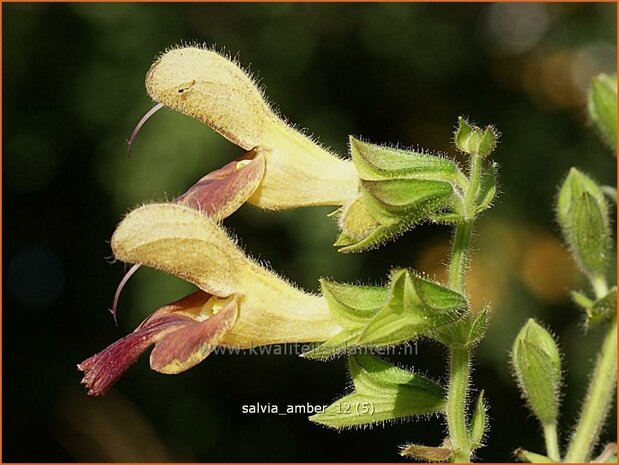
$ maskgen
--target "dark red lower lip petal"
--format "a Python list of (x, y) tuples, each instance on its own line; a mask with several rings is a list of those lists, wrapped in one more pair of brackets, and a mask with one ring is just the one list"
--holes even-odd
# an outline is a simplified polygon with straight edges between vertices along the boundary
[(125, 372), (129, 367), (133, 365), (147, 348), (169, 334), (198, 324), (190, 315), (197, 314), (212, 295), (205, 292), (199, 291), (159, 309), (148, 318), (132, 333), (117, 341), (98, 353), (78, 364), (78, 369), (85, 373), (82, 382), (88, 389), (88, 395), (103, 395)]
[(222, 220), (230, 215), (246, 202), (260, 185), (265, 173), (265, 163), (264, 156), (259, 149), (254, 149), (238, 159), (204, 176), (185, 193), (178, 197), (174, 202), (197, 209), (216, 221)]
[(238, 315), (238, 304), (235, 298), (216, 314), (201, 322), (195, 322), (168, 334), (157, 342), (151, 354), (150, 360), (151, 368), (156, 371), (169, 374), (182, 372), (196, 365), (206, 358), (218, 345), (235, 323)]
[(133, 365), (144, 351), (155, 342), (156, 338), (161, 337), (166, 333), (187, 324), (188, 317), (177, 316), (176, 318), (166, 321), (162, 321), (157, 325), (142, 329), (128, 335), (112, 344), (102, 351), (94, 355), (78, 365), (78, 370), (85, 372), (82, 382), (88, 389), (88, 395), (102, 395), (122, 376), (129, 367)]

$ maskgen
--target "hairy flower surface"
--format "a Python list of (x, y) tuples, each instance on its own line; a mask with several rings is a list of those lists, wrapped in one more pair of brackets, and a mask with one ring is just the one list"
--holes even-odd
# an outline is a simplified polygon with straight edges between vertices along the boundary
[(352, 161), (340, 159), (285, 123), (272, 109), (265, 99), (263, 94), (247, 73), (234, 62), (211, 50), (194, 47), (186, 47), (171, 50), (161, 56), (152, 66), (146, 75), (146, 85), (148, 93), (157, 103), (199, 120), (245, 150), (259, 149), (264, 153), (266, 167), (262, 181), (248, 201), (256, 206), (267, 209), (281, 209), (315, 205), (342, 205), (354, 197), (358, 190), (358, 176)]
[(315, 342), (329, 339), (342, 330), (334, 319), (324, 298), (301, 291), (247, 257), (219, 225), (193, 208), (171, 204), (153, 204), (136, 209), (121, 222), (112, 238), (112, 247), (116, 258), (126, 262), (149, 266), (178, 276), (196, 285), (200, 291), (156, 311), (132, 333), (80, 364), (79, 369), (85, 372), (83, 382), (94, 395), (103, 394), (149, 346), (155, 344), (151, 357), (151, 368), (162, 373), (179, 373), (200, 362), (218, 346), (242, 348), (289, 342)]

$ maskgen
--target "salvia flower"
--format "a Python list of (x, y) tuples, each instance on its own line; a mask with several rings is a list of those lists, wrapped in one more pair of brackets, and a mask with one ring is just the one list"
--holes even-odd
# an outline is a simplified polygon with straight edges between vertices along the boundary
[(264, 154), (267, 166), (260, 184), (248, 201), (256, 206), (268, 209), (281, 209), (312, 205), (341, 205), (355, 195), (358, 189), (358, 178), (353, 164), (334, 155), (284, 122), (267, 103), (263, 94), (246, 72), (235, 63), (214, 51), (195, 47), (172, 49), (161, 56), (152, 66), (146, 76), (146, 87), (149, 94), (157, 103), (203, 122), (235, 144), (248, 151), (259, 148)]
[[(462, 189), (462, 176), (454, 162), (424, 153), (373, 145), (351, 138), (350, 149), (352, 160), (341, 159), (287, 124), (268, 104), (263, 93), (248, 74), (236, 63), (212, 50), (194, 47), (183, 47), (167, 51), (153, 64), (146, 76), (147, 91), (159, 107), (167, 107), (201, 121), (240, 147), (264, 159), (264, 172), (255, 171), (248, 189), (238, 182), (228, 185), (230, 190), (243, 189), (243, 195), (234, 196), (236, 209), (244, 201), (265, 209), (282, 209), (322, 205), (338, 205), (337, 216), (341, 234), (335, 244), (342, 251), (358, 251), (377, 246), (423, 220), (458, 216), (458, 198)], [(203, 187), (195, 186), (198, 193)], [(201, 197), (210, 195), (211, 189)]]
[(329, 339), (340, 332), (341, 328), (334, 319), (324, 298), (301, 291), (246, 256), (220, 226), (208, 217), (189, 207), (171, 204), (153, 204), (136, 209), (121, 222), (112, 238), (112, 247), (116, 258), (126, 262), (149, 266), (175, 275), (196, 285), (200, 291), (158, 310), (143, 322), (134, 332), (78, 365), (84, 373), (83, 382), (94, 396), (103, 394), (138, 358), (151, 345), (155, 345), (150, 358), (151, 369), (164, 373), (179, 373), (199, 363), (217, 347), (249, 348), (258, 346), (290, 342), (315, 342)]

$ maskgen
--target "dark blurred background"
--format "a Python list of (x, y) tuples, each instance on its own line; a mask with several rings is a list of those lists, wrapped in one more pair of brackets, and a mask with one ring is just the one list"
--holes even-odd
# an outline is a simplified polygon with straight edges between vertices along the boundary
[[(565, 382), (561, 429), (564, 443), (573, 424), (600, 336), (583, 333), (580, 312), (569, 302), (568, 288), (587, 288), (560, 241), (552, 213), (557, 186), (571, 165), (578, 166), (601, 182), (616, 185), (616, 162), (588, 124), (583, 105), (588, 82), (598, 72), (616, 72), (616, 6), (612, 4), (524, 4), (3, 4), (3, 18), (4, 348), (3, 460), (12, 461), (398, 461), (397, 446), (407, 442), (438, 444), (444, 427), (437, 418), (337, 433), (310, 423), (304, 416), (243, 415), (242, 404), (328, 404), (349, 387), (344, 359), (322, 364), (290, 356), (214, 356), (186, 373), (170, 377), (151, 372), (144, 356), (103, 399), (87, 397), (76, 364), (129, 332), (155, 308), (187, 293), (191, 287), (175, 278), (144, 269), (126, 286), (116, 328), (107, 310), (124, 266), (110, 263), (109, 238), (122, 215), (140, 203), (173, 198), (206, 173), (241, 154), (241, 150), (196, 121), (170, 111), (160, 112), (144, 127), (128, 160), (125, 139), (152, 104), (144, 89), (144, 76), (155, 56), (167, 48), (184, 42), (214, 44), (234, 55), (259, 78), (272, 102), (291, 120), (343, 154), (348, 134), (455, 154), (449, 138), (460, 114), (482, 124), (494, 123), (503, 134), (496, 158), (500, 165), (501, 199), (480, 221), (469, 284), (474, 302), (492, 300), (495, 320), (479, 350), (473, 384), (487, 391), (492, 425), (487, 447), (479, 451), (480, 461), (510, 461), (516, 447), (544, 452), (538, 425), (523, 406), (508, 367), (508, 351), (519, 328), (529, 316), (542, 320), (558, 337), (564, 352)], [(275, 269), (307, 289), (316, 290), (318, 277), (326, 276), (339, 281), (384, 282), (391, 266), (413, 266), (441, 279), (451, 231), (441, 226), (423, 226), (381, 249), (359, 255), (339, 255), (331, 245), (337, 233), (326, 207), (270, 214), (246, 205), (226, 222), (253, 256), (269, 261)], [(444, 380), (446, 356), (439, 346), (421, 342), (416, 356), (398, 360)], [(614, 414), (603, 434), (610, 441), (616, 434)]]

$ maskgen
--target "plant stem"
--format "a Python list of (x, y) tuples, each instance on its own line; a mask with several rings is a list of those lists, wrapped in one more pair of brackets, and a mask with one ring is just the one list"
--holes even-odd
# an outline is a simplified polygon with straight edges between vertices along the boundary
[(595, 293), (597, 299), (604, 297), (608, 292), (608, 286), (605, 277), (602, 275), (597, 275), (592, 277), (590, 281)]
[(543, 428), (546, 445), (546, 450), (547, 456), (556, 462), (560, 462), (561, 460), (558, 442), (558, 438), (556, 426), (556, 422), (543, 424)]
[[(467, 420), (467, 402), (470, 373), (471, 351), (459, 344), (455, 344), (449, 347), (449, 383), (446, 414), (449, 433), (449, 439), (454, 452), (453, 461), (462, 463), (470, 461), (471, 449)], [(483, 161), (482, 157), (472, 156), (469, 183), (465, 196), (465, 221), (457, 224), (455, 231), (452, 247), (448, 273), (450, 287), (459, 292), (465, 292), (465, 272), (472, 239), (473, 225), (475, 214), (475, 199), (481, 178), (482, 165)]]
[(616, 317), (613, 317), (604, 339), (588, 389), (587, 395), (581, 410), (579, 421), (570, 443), (566, 457), (566, 462), (583, 462), (588, 461), (592, 450), (598, 441), (600, 432), (603, 426), (614, 397), (616, 382), (617, 356), (617, 324)]
[(456, 227), (455, 233), (452, 246), (451, 257), (449, 268), (449, 283), (452, 288), (457, 291), (463, 291), (465, 287), (465, 272), (472, 235), (473, 222), (468, 222), (459, 223)]
[(471, 450), (469, 438), (466, 414), (467, 398), (470, 368), (470, 352), (468, 349), (452, 347), (450, 350), (450, 366), (449, 373), (450, 381), (448, 394), (447, 415), (450, 442), (455, 452), (453, 459), (455, 463), (466, 463), (470, 461), (470, 456)]
[(479, 156), (472, 156), (468, 189), (465, 195), (465, 208), (466, 220), (471, 221), (474, 219), (476, 206), (475, 200), (481, 179), (483, 163), (483, 157)]

